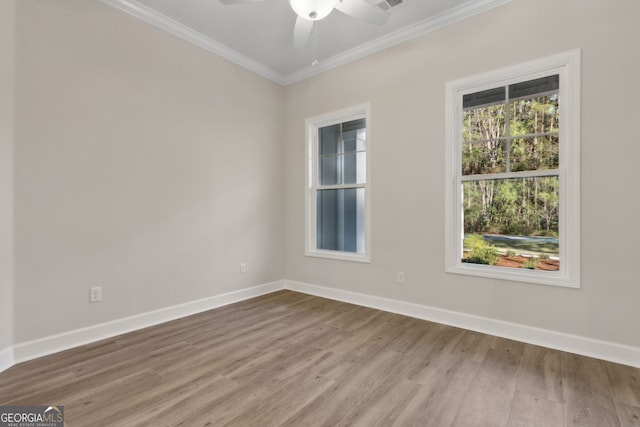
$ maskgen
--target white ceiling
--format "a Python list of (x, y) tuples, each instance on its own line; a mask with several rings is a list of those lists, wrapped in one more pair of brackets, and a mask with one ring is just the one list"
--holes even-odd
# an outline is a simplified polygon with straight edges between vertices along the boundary
[[(383, 26), (377, 26), (363, 22), (334, 10), (329, 16), (318, 22), (318, 66), (312, 67), (312, 43), (298, 47), (293, 46), (293, 30), (297, 14), (290, 8), (288, 0), (268, 0), (232, 5), (224, 5), (218, 0), (101, 0), (106, 3), (226, 58), (281, 84), (286, 85), (303, 79), (434, 30), (441, 27), (506, 3), (511, 0), (404, 0), (404, 4), (390, 10), (390, 18)], [(378, 3), (382, 0), (366, 0), (372, 3)]]

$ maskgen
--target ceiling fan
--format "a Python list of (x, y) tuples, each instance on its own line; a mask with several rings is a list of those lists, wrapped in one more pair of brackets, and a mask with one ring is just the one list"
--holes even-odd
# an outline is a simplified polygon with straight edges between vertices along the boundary
[[(366, 0), (288, 0), (291, 7), (297, 15), (293, 37), (295, 46), (298, 47), (305, 45), (309, 40), (310, 36), (316, 31), (316, 22), (328, 16), (334, 9), (351, 17), (376, 25), (383, 25), (388, 19), (390, 15), (389, 12), (373, 4)], [(223, 5), (229, 5), (262, 1), (264, 0), (219, 0)], [(314, 66), (317, 62), (315, 52), (316, 48), (314, 43)]]

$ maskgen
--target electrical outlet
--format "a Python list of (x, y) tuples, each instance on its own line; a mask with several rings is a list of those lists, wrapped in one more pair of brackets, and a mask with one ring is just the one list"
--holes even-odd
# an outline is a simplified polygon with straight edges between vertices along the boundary
[(404, 272), (400, 271), (396, 273), (396, 279), (397, 283), (404, 283), (405, 281), (405, 277)]
[(247, 273), (247, 263), (241, 263), (240, 266), (240, 273), (243, 274)]
[(96, 302), (100, 302), (102, 299), (102, 287), (91, 287), (90, 290), (89, 301), (92, 303)]

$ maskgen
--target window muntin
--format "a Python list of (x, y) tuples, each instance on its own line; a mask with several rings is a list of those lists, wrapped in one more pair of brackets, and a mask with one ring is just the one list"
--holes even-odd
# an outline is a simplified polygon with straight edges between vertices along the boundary
[[(579, 50), (499, 71), (493, 76), (489, 74), (447, 84), (448, 120), (447, 181), (447, 234), (446, 271), (451, 272), (574, 287), (579, 285)], [(519, 264), (505, 262), (509, 255), (518, 255)], [(487, 246), (491, 247), (488, 256), (476, 256)], [(493, 260), (491, 254), (496, 252), (501, 256)]]
[(368, 107), (360, 107), (353, 110), (307, 120), (309, 137), (308, 152), (307, 238), (307, 255), (368, 262), (369, 258), (367, 229), (369, 212), (368, 187), (368, 151), (367, 117)]

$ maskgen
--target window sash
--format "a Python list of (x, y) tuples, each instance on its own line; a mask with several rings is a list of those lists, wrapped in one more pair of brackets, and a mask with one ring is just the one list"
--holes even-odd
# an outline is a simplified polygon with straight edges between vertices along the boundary
[(559, 131), (548, 131), (550, 132), (533, 133), (529, 134), (525, 134), (514, 136), (507, 136), (495, 138), (479, 139), (471, 139), (467, 140), (462, 138), (462, 144), (478, 144), (496, 141), (505, 141), (508, 139), (520, 139), (540, 137), (553, 136), (559, 136)]
[[(446, 104), (445, 197), (445, 272), (452, 273), (575, 288), (580, 288), (580, 170), (579, 166), (580, 152), (580, 50), (571, 51), (447, 83), (446, 88)], [(557, 176), (559, 184), (559, 230), (561, 266), (560, 271), (552, 272), (461, 263), (464, 212), (462, 202), (462, 182), (475, 180), (519, 178)], [(466, 175), (462, 175), (462, 145), (476, 142), (463, 140), (462, 124), (464, 113), (463, 96), (548, 76), (559, 75), (560, 87), (549, 92), (557, 93), (560, 100), (559, 114), (562, 119), (558, 132), (560, 140), (558, 167), (553, 169), (507, 172)], [(492, 104), (513, 103), (516, 99), (499, 101), (495, 98)], [(526, 138), (526, 135), (519, 135), (510, 139)], [(470, 110), (478, 108), (481, 103), (476, 106), (470, 106)], [(533, 97), (528, 95), (523, 98)]]
[(553, 176), (560, 176), (562, 173), (562, 169), (558, 168), (559, 169), (546, 169), (526, 171), (508, 172), (503, 173), (483, 174), (465, 175), (461, 175), (458, 177), (461, 182), (479, 180), (499, 180), (521, 178), (523, 178)]
[[(308, 138), (307, 149), (307, 162), (306, 245), (306, 255), (310, 256), (334, 259), (370, 263), (370, 194), (369, 190), (370, 174), (370, 142), (369, 119), (369, 106), (366, 104), (343, 111), (307, 119), (306, 125)], [(331, 190), (350, 190), (353, 189), (357, 190), (359, 194), (364, 194), (364, 223), (357, 222), (357, 231), (359, 238), (356, 252), (349, 251), (318, 249), (318, 196), (322, 191)], [(344, 141), (341, 141), (342, 149), (338, 148), (336, 153), (320, 154), (320, 129), (334, 125), (360, 121), (364, 121), (366, 136), (363, 149), (356, 144), (356, 150), (344, 151)], [(357, 155), (364, 152), (365, 158), (364, 162), (365, 168), (363, 182), (350, 183), (320, 184), (320, 165), (321, 159), (338, 158), (338, 163), (348, 155)], [(350, 131), (358, 128), (346, 129)], [(356, 180), (360, 180), (357, 173)], [(343, 177), (339, 177), (341, 182)], [(342, 175), (344, 171), (338, 174)]]

